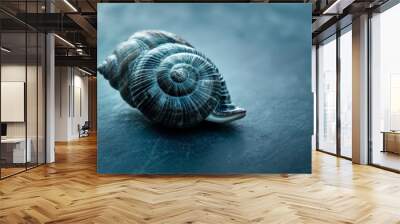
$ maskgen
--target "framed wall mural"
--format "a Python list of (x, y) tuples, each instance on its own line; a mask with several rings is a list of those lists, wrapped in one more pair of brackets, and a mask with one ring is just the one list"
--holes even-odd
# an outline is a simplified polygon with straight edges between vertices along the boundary
[(276, 173), (311, 173), (311, 138), (313, 126), (313, 100), (311, 89), (311, 4), (219, 4), (215, 3), (199, 4), (188, 3), (156, 4), (107, 3), (98, 5), (98, 172), (119, 174), (201, 174)]

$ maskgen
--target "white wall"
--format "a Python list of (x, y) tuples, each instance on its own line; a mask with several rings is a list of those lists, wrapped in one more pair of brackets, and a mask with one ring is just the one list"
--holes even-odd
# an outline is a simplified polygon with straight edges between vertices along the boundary
[(70, 79), (69, 75), (69, 68), (65, 67), (56, 67), (55, 70), (55, 141), (68, 141), (68, 134), (69, 130), (68, 121), (69, 114), (68, 110), (69, 106), (68, 99), (69, 101), (68, 90), (70, 84), (69, 79)]
[(56, 67), (55, 98), (55, 141), (67, 141), (79, 138), (78, 128), (78, 124), (81, 125), (88, 120), (88, 77), (84, 76), (84, 73), (80, 72), (78, 69), (70, 67)]
[[(24, 65), (14, 64), (6, 64), (1, 66), (1, 81), (12, 81), (25, 82), (26, 68), (24, 63)], [(7, 123), (7, 136), (10, 137), (25, 137), (25, 122), (9, 122), (11, 123)], [(1, 108), (1, 110), (6, 110), (6, 108)], [(30, 66), (27, 70), (31, 70)]]
[[(2, 82), (24, 82), (26, 85), (26, 106), (22, 107), (20, 112), (25, 113), (26, 111), (27, 119), (28, 120), (20, 122), (7, 122), (7, 137), (12, 138), (24, 138), (26, 135), (31, 145), (30, 146), (32, 153), (32, 161), (36, 162), (36, 158), (38, 158), (40, 163), (44, 163), (45, 137), (44, 139), (45, 133), (44, 125), (45, 127), (44, 102), (45, 98), (44, 93), (45, 93), (44, 86), (44, 76), (41, 65), (38, 67), (30, 65), (12, 63), (14, 64), (3, 64), (1, 67)], [(4, 112), (12, 108), (3, 107), (0, 109)], [(7, 98), (7, 96), (2, 95), (2, 98)], [(40, 153), (38, 157), (36, 153)], [(14, 111), (7, 111), (12, 113)]]
[(80, 72), (76, 76), (76, 71), (75, 69), (74, 81), (73, 86), (74, 84), (74, 93), (73, 91), (74, 96), (72, 96), (74, 100), (74, 106), (72, 109), (72, 113), (71, 128), (72, 126), (71, 134), (73, 138), (77, 138), (79, 134), (78, 131), (78, 124), (83, 125), (85, 121), (88, 121), (88, 77), (86, 76), (81, 76), (84, 74)]
[[(36, 80), (32, 79), (34, 75), (36, 78), (36, 66), (29, 66), (25, 67), (25, 65), (15, 64), (5, 64), (1, 66), (1, 82), (15, 82), (13, 81), (21, 82), (26, 82), (25, 78), (27, 70), (28, 82), (29, 86), (35, 86), (35, 88), (27, 88), (27, 110), (28, 128), (29, 130), (32, 126), (32, 130), (36, 130), (36, 121), (37, 117), (36, 113), (31, 112), (36, 110), (37, 103), (36, 100)], [(7, 133), (8, 137), (25, 137), (25, 122), (7, 122)], [(31, 132), (28, 130), (28, 138)], [(0, 108), (3, 110), (7, 110), (7, 108)]]

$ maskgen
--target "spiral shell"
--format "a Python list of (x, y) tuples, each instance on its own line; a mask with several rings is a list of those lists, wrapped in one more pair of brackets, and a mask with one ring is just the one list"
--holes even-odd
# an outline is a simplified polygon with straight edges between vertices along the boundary
[(98, 70), (109, 81), (111, 86), (120, 91), (122, 98), (133, 107), (137, 108), (151, 121), (170, 127), (192, 127), (205, 120), (222, 123), (238, 119), (244, 117), (246, 111), (233, 105), (224, 80), (217, 68), (205, 55), (195, 49), (186, 41), (174, 34), (163, 31), (142, 31), (134, 34), (126, 41), (120, 44), (114, 52), (99, 66)]

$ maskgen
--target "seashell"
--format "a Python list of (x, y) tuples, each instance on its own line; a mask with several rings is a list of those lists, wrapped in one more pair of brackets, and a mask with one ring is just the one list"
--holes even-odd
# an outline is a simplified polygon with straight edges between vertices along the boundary
[(138, 109), (151, 121), (165, 126), (182, 128), (194, 126), (205, 120), (217, 123), (224, 123), (243, 118), (246, 114), (245, 110), (234, 105), (231, 100), (225, 81), (212, 61), (186, 41), (178, 36), (169, 32), (154, 30), (135, 32), (127, 41), (121, 43), (114, 51), (98, 68), (99, 72), (108, 80), (111, 86), (119, 91), (123, 99), (131, 106)]

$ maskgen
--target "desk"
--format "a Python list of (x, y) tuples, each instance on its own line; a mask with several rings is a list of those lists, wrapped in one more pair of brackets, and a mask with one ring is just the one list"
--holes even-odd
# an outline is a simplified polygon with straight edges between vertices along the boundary
[(381, 152), (390, 152), (398, 154), (400, 154), (400, 132), (398, 131), (395, 132), (391, 131), (385, 131), (387, 132), (382, 132), (383, 134), (383, 151)]
[(3, 159), (5, 159), (7, 163), (20, 163), (31, 162), (31, 140), (29, 137), (27, 140), (28, 143), (25, 152), (25, 138), (7, 138), (5, 139), (1, 139), (2, 149), (2, 155)]

